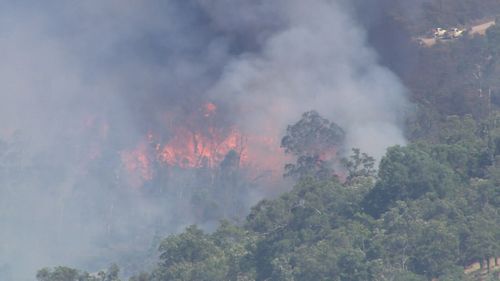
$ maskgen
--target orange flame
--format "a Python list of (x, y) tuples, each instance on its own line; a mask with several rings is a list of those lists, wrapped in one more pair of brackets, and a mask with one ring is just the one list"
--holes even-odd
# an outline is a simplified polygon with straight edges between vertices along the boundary
[(217, 109), (216, 105), (210, 102), (209, 102), (204, 105), (204, 115), (205, 117), (209, 117), (215, 114)]
[[(142, 143), (135, 150), (122, 153), (122, 160), (127, 171), (137, 175), (144, 181), (148, 181), (153, 178), (152, 161), (172, 167), (178, 167), (186, 169), (207, 168), (217, 168), (230, 151), (234, 151), (240, 155), (240, 166), (254, 170), (258, 170), (267, 172), (272, 171), (273, 175), (281, 177), (281, 170), (285, 161), (285, 157), (279, 145), (279, 140), (265, 135), (258, 136), (254, 135), (246, 136), (236, 129), (226, 126), (219, 128), (215, 123), (215, 117), (217, 113), (217, 106), (210, 102), (203, 105), (198, 113), (183, 121), (179, 126), (169, 126), (173, 136), (167, 143), (163, 144), (156, 139), (153, 133), (148, 133)], [(171, 124), (176, 122), (166, 122)]]
[(141, 143), (137, 148), (131, 151), (126, 151), (122, 152), (121, 156), (123, 165), (125, 169), (128, 173), (127, 175), (131, 184), (136, 187), (141, 186), (145, 181), (149, 181), (153, 179), (153, 172), (151, 166), (151, 162), (148, 151), (146, 143)]
[(215, 167), (224, 159), (224, 156), (232, 150), (241, 151), (242, 147), (242, 139), (240, 134), (235, 131), (231, 131), (228, 135), (224, 135), (218, 130), (211, 127), (208, 131), (208, 135), (198, 131), (190, 131), (184, 128), (181, 128), (176, 131), (174, 138), (161, 149), (160, 159), (164, 162), (171, 166), (178, 166), (184, 168)]

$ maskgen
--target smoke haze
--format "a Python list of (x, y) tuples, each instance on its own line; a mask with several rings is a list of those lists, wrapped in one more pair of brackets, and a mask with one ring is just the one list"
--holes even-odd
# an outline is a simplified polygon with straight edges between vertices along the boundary
[[(164, 194), (163, 201), (155, 200), (142, 190), (130, 186), (122, 161), (123, 152), (133, 149), (152, 131), (163, 139), (172, 138), (174, 133), (165, 128), (165, 119), (178, 123), (208, 102), (215, 102), (222, 114), (220, 126), (234, 126), (246, 135), (262, 135), (279, 139), (288, 125), (298, 120), (303, 112), (314, 109), (346, 130), (347, 144), (380, 158), (388, 146), (405, 142), (399, 125), (406, 105), (404, 88), (393, 73), (379, 64), (377, 54), (368, 46), (364, 30), (355, 22), (351, 7), (342, 1), (316, 0), (277, 0), (273, 1), (227, 0), (154, 0), (144, 1), (122, 0), (56, 1), (6, 1), (0, 4), (0, 130), (2, 142), (0, 148), (0, 278), (8, 280), (33, 280), (36, 269), (62, 264), (96, 270), (104, 267), (123, 251), (121, 245), (150, 245), (153, 237), (181, 230), (185, 225), (218, 220), (214, 218), (199, 219), (182, 200), (197, 189), (196, 174), (184, 171), (171, 175), (170, 186), (187, 187), (172, 197)], [(248, 205), (265, 195), (261, 192), (244, 195)], [(119, 241), (112, 246), (107, 241)]]
[(247, 111), (238, 118), (246, 128), (255, 132), (261, 130), (264, 123), (272, 126), (274, 132), (278, 132), (294, 121), (301, 112), (314, 109), (347, 130), (347, 143), (380, 158), (388, 146), (404, 142), (398, 125), (404, 105), (404, 90), (395, 76), (386, 69), (378, 65), (376, 54), (366, 46), (364, 33), (341, 8), (335, 1), (311, 1), (306, 4), (302, 1), (287, 1), (275, 17), (287, 23), (287, 27), (275, 33), (266, 40), (258, 54), (245, 54), (229, 61), (221, 78), (211, 93), (225, 101), (233, 103), (233, 107), (242, 107)]

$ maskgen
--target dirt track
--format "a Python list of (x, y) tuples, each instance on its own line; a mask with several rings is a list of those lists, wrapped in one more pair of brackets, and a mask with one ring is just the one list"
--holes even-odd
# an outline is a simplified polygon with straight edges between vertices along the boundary
[(477, 34), (481, 35), (485, 35), (488, 28), (496, 24), (494, 20), (484, 23), (480, 24), (472, 27), (471, 28), (468, 34), (471, 35)]
[(490, 273), (496, 272), (500, 272), (500, 265), (496, 265), (500, 263), (500, 257), (498, 258), (491, 258), (489, 261), (490, 267), (488, 273), (488, 269), (486, 265), (485, 267), (481, 269), (479, 262), (472, 264), (465, 268), (464, 273), (468, 275), (473, 275), (479, 278), (477, 279), (480, 280), (484, 280), (484, 277)]
[[(495, 25), (495, 21), (491, 19), (491, 21), (486, 22), (472, 26), (469, 29), (468, 33), (467, 33), (469, 36), (480, 35), (482, 36), (486, 34), (486, 30), (490, 27), (494, 25)], [(438, 40), (432, 37), (420, 37), (416, 39), (425, 47), (431, 47), (436, 44)], [(448, 41), (454, 41), (452, 40), (445, 40)]]

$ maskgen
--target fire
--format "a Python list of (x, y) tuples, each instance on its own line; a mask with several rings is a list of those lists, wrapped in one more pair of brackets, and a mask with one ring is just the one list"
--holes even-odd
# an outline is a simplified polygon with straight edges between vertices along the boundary
[(242, 151), (242, 137), (238, 132), (233, 130), (229, 134), (225, 135), (221, 131), (214, 128), (210, 128), (207, 133), (196, 131), (190, 131), (184, 128), (181, 128), (176, 131), (174, 138), (161, 149), (160, 160), (171, 166), (178, 166), (184, 168), (194, 168), (207, 167), (212, 168), (219, 164), (231, 150)]
[(216, 113), (217, 108), (216, 105), (210, 102), (209, 102), (204, 105), (205, 114), (204, 112), (204, 116), (206, 117), (209, 117)]
[(158, 144), (159, 160), (169, 166), (175, 166), (183, 168), (199, 168), (203, 167), (214, 168), (223, 160), (226, 154), (233, 150), (241, 153), (243, 146), (243, 139), (241, 134), (234, 128), (221, 127), (217, 126), (215, 119), (217, 112), (217, 107), (214, 103), (208, 102), (201, 107), (200, 115), (204, 115), (201, 118), (196, 114), (184, 121), (182, 125), (169, 128), (173, 136), (165, 145)]
[(281, 171), (285, 157), (279, 145), (279, 140), (265, 135), (246, 135), (233, 126), (225, 124), (221, 127), (217, 122), (217, 107), (214, 103), (208, 102), (201, 106), (199, 111), (178, 123), (168, 119), (165, 126), (172, 136), (164, 143), (151, 132), (147, 134), (141, 143), (134, 150), (122, 153), (122, 160), (127, 171), (137, 175), (144, 181), (152, 180), (154, 176), (151, 166), (158, 165), (169, 167), (177, 167), (185, 169), (192, 169), (205, 168), (214, 169), (218, 167), (229, 152), (234, 151), (238, 153), (240, 161), (239, 166), (252, 170), (261, 170), (267, 172), (272, 170), (274, 174), (281, 176)]
[(143, 182), (153, 180), (153, 174), (151, 166), (151, 161), (149, 155), (147, 143), (141, 143), (136, 149), (129, 151), (125, 151), (121, 153), (122, 162), (126, 171), (128, 171), (127, 175), (131, 184), (132, 185), (137, 187), (142, 185)]

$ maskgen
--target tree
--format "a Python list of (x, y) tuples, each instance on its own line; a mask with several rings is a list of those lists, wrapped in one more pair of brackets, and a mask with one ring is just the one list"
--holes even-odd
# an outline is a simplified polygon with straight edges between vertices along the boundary
[(38, 281), (120, 281), (119, 276), (119, 269), (117, 265), (113, 264), (107, 271), (101, 271), (95, 274), (90, 274), (86, 272), (82, 272), (76, 269), (71, 268), (62, 266), (57, 267), (53, 269), (45, 268), (42, 269), (37, 272), (36, 277)]
[(360, 149), (353, 147), (351, 156), (348, 158), (344, 158), (340, 161), (347, 171), (346, 183), (351, 184), (364, 179), (372, 179), (376, 176), (375, 163), (375, 159), (367, 154), (365, 153), (361, 153)]
[(61, 267), (57, 267), (52, 271), (47, 268), (42, 269), (37, 272), (36, 278), (40, 281), (78, 281), (80, 275), (78, 271), (78, 270), (66, 267), (63, 267), (59, 266)]
[(334, 123), (322, 117), (315, 111), (310, 111), (303, 114), (301, 119), (295, 124), (287, 127), (286, 134), (282, 139), (281, 145), (285, 150), (286, 153), (290, 153), (296, 156), (305, 155), (318, 155), (329, 152), (336, 149), (343, 144), (345, 137), (345, 133), (341, 127)]
[(347, 281), (351, 281), (370, 280), (370, 275), (368, 269), (367, 263), (365, 259), (365, 254), (358, 249), (353, 249), (355, 250), (350, 250), (342, 254), (339, 259), (338, 266), (340, 270), (340, 280)]
[(416, 146), (412, 145), (407, 147), (396, 146), (388, 149), (386, 156), (381, 161), (378, 175), (379, 179), (375, 186), (366, 197), (363, 204), (366, 211), (372, 215), (378, 217), (392, 206), (399, 200), (415, 200), (426, 194), (431, 193), (441, 198), (454, 189), (458, 185), (456, 177), (450, 168), (432, 159), (428, 153)]
[(313, 156), (299, 156), (295, 164), (286, 164), (284, 168), (285, 172), (284, 177), (289, 177), (293, 178), (297, 180), (303, 179), (307, 177), (312, 177), (316, 179), (328, 180), (329, 178), (333, 177), (333, 169), (331, 164), (326, 161), (321, 159), (317, 154)]
[(424, 225), (417, 234), (417, 235), (411, 256), (410, 265), (413, 271), (426, 276), (429, 278), (437, 278), (443, 275), (459, 261), (458, 257), (459, 251), (459, 243), (458, 238), (443, 222), (433, 221)]
[(336, 157), (338, 152), (342, 150), (345, 137), (345, 133), (341, 127), (334, 123), (322, 117), (316, 111), (310, 111), (303, 114), (301, 119), (295, 124), (287, 127), (286, 134), (282, 139), (280, 147), (284, 148), (286, 153), (294, 155), (297, 159), (297, 164), (287, 164), (285, 167), (286, 172), (285, 176), (299, 179), (307, 176), (311, 176), (323, 179), (326, 179), (333, 176), (332, 160)]
[(189, 226), (185, 232), (179, 235), (169, 237), (162, 242), (160, 246), (160, 264), (153, 274), (153, 281), (168, 280), (191, 281), (197, 280), (212, 281), (225, 280), (228, 272), (228, 262), (223, 250), (216, 246), (213, 239), (195, 226)]
[[(471, 263), (477, 261), (481, 262), (483, 266), (482, 261), (498, 255), (500, 252), (500, 246), (498, 243), (498, 239), (500, 231), (500, 228), (497, 221), (495, 221), (498, 212), (493, 211), (488, 214), (487, 212), (477, 213), (467, 218), (469, 227), (463, 235), (463, 245), (466, 262)], [(489, 264), (485, 265), (489, 267)]]

